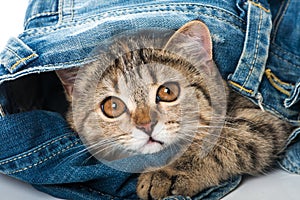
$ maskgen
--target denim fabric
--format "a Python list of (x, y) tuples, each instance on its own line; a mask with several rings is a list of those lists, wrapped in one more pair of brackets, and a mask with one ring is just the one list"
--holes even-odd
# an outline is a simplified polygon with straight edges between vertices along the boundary
[[(57, 113), (45, 111), (33, 111), (9, 115), (0, 120), (1, 125), (5, 128), (0, 133), (0, 141), (5, 141), (5, 145), (0, 145), (0, 152), (5, 152), (0, 155), (0, 171), (8, 175), (29, 183), (38, 189), (59, 198), (70, 199), (137, 199), (135, 191), (137, 174), (131, 174), (115, 170), (106, 166), (97, 160), (92, 158), (88, 152), (82, 152), (85, 148), (77, 135), (69, 129), (64, 119)], [(198, 195), (193, 199), (201, 199), (211, 197), (211, 199), (218, 199), (235, 187), (240, 181), (240, 177), (236, 177), (218, 186), (211, 188)], [(51, 123), (51, 129), (48, 128)]]
[(287, 171), (297, 174), (300, 174), (300, 148), (299, 139), (294, 139), (298, 136), (299, 138), (300, 128), (296, 129), (290, 138), (290, 142), (291, 142), (287, 147), (286, 151), (284, 153), (283, 158), (279, 160), (279, 165), (284, 169)]
[[(135, 187), (137, 175), (114, 170), (93, 159), (86, 151), (78, 136), (69, 129), (65, 120), (57, 111), (53, 112), (46, 111), (49, 106), (45, 105), (44, 110), (19, 113), (19, 109), (11, 101), (6, 83), (24, 76), (77, 66), (93, 61), (97, 57), (93, 53), (93, 49), (106, 39), (129, 30), (133, 31), (152, 28), (177, 29), (185, 23), (195, 19), (200, 19), (208, 25), (213, 39), (214, 59), (222, 75), (234, 89), (257, 104), (263, 109), (291, 122), (296, 126), (300, 126), (300, 23), (299, 14), (300, 2), (296, 0), (269, 0), (229, 0), (225, 1), (205, 0), (185, 0), (158, 1), (134, 0), (130, 1), (120, 0), (111, 1), (95, 0), (56, 0), (50, 1), (36, 0), (29, 3), (24, 24), (25, 30), (16, 38), (11, 38), (0, 55), (0, 126), (0, 172), (32, 184), (38, 189), (57, 197), (69, 199), (136, 199)], [(284, 169), (299, 174), (300, 161), (299, 154), (300, 143), (298, 135), (299, 129), (293, 133), (283, 157), (279, 162)], [(192, 199), (219, 199), (238, 186), (241, 177), (236, 177), (215, 187), (207, 189)], [(170, 197), (166, 199), (191, 199), (188, 197)], [(58, 92), (51, 95), (53, 103)], [(50, 82), (47, 87), (54, 83)]]
[(86, 153), (80, 153), (84, 148), (78, 136), (69, 129), (65, 121), (59, 114), (45, 111), (32, 111), (9, 115), (0, 121), (2, 126), (0, 137), (1, 141), (5, 141), (5, 145), (1, 145), (0, 150), (2, 152), (0, 156), (0, 171), (8, 175), (32, 184), (38, 188), (44, 189), (57, 197), (69, 199), (97, 199), (95, 198), (108, 199), (136, 199), (137, 197), (135, 193), (136, 175), (122, 172), (109, 168), (98, 161), (94, 159), (90, 159), (90, 154)]

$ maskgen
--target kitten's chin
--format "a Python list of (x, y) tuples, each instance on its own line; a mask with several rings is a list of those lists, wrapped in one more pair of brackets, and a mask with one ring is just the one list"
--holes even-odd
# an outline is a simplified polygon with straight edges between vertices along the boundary
[(143, 154), (151, 154), (156, 153), (164, 149), (164, 147), (162, 143), (153, 141), (148, 141), (144, 146), (139, 149), (139, 151)]

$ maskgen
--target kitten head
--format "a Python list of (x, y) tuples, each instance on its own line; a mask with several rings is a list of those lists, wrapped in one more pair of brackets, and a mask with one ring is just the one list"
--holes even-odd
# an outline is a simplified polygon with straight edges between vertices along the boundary
[[(211, 121), (215, 108), (212, 104), (218, 100), (214, 100), (211, 94), (216, 92), (217, 83), (215, 66), (212, 60), (212, 45), (208, 29), (202, 22), (194, 21), (185, 25), (166, 40), (162, 38), (143, 36), (126, 37), (126, 41), (119, 38), (117, 42), (111, 46), (110, 53), (101, 55), (99, 60), (87, 65), (76, 73), (72, 70), (65, 70), (56, 72), (60, 77), (72, 104), (68, 117), (70, 122), (94, 155), (99, 158), (112, 160), (138, 154), (153, 154), (172, 147), (172, 152), (180, 152), (196, 139), (200, 142), (208, 134), (200, 134), (200, 130), (206, 128)], [(75, 81), (74, 74), (78, 74)]]

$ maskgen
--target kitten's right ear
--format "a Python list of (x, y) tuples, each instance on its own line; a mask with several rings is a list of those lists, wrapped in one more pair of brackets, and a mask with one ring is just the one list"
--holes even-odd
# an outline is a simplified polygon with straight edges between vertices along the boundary
[(72, 96), (74, 85), (79, 68), (67, 68), (69, 69), (57, 70), (56, 73), (60, 80), (65, 90), (66, 94), (69, 99), (72, 99)]
[(207, 26), (202, 22), (198, 20), (194, 20), (187, 23), (180, 28), (174, 33), (165, 46), (164, 49), (172, 52), (177, 53), (182, 56), (186, 56), (189, 57), (193, 56), (205, 60), (212, 60), (213, 55), (212, 50), (212, 44), (210, 32)]

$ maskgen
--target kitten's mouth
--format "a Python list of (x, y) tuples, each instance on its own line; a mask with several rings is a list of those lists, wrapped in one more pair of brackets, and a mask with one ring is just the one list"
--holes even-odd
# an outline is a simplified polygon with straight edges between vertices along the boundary
[(147, 141), (141, 148), (140, 146), (140, 153), (145, 154), (150, 154), (158, 152), (162, 150), (163, 148), (164, 150), (164, 142), (162, 142), (158, 140), (157, 140), (150, 136)]
[(157, 143), (161, 145), (165, 144), (164, 143), (160, 141), (153, 139), (153, 137), (149, 137), (149, 139), (147, 143), (148, 144)]

